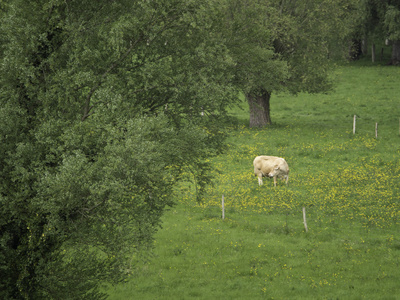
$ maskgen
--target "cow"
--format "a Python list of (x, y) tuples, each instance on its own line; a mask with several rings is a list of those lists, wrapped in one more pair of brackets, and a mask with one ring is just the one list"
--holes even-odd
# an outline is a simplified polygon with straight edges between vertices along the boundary
[(270, 177), (268, 178), (274, 177), (274, 185), (276, 188), (277, 177), (281, 179), (286, 181), (286, 184), (288, 184), (289, 176), (289, 167), (285, 159), (279, 157), (271, 156), (257, 156), (253, 161), (255, 177), (256, 176), (258, 177), (258, 181), (260, 186), (263, 184), (262, 177)]

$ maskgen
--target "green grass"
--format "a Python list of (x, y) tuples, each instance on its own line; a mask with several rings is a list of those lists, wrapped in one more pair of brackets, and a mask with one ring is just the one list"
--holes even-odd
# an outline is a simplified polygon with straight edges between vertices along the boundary
[[(400, 144), (399, 129), (400, 107), (400, 68), (372, 65), (365, 62), (340, 67), (336, 73), (337, 86), (334, 92), (326, 95), (273, 95), (271, 102), (274, 125), (264, 129), (248, 129), (248, 114), (246, 105), (233, 111), (227, 152), (212, 160), (216, 170), (215, 186), (209, 188), (205, 202), (200, 205), (196, 203), (193, 188), (183, 186), (177, 197), (178, 204), (163, 216), (163, 227), (156, 236), (154, 256), (150, 260), (139, 265), (130, 281), (109, 289), (110, 299), (400, 299)], [(266, 179), (260, 188), (253, 172), (252, 160), (258, 155), (274, 155), (284, 157), (288, 162), (290, 169), (289, 187), (280, 181), (275, 189), (271, 180)], [(309, 231), (305, 232), (302, 217), (302, 207), (306, 207)], [(227, 218), (222, 221), (220, 203), (224, 194)], [(357, 132), (352, 134), (353, 114), (357, 114)], [(378, 121), (378, 140), (374, 131)]]

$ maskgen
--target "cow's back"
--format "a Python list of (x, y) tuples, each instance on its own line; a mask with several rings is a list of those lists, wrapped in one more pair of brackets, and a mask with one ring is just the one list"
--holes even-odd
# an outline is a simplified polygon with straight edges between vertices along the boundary
[(279, 157), (271, 156), (258, 156), (254, 159), (253, 163), (254, 167), (254, 171), (257, 175), (257, 171), (263, 171), (263, 173), (268, 172), (270, 171), (276, 163), (276, 161), (280, 159)]

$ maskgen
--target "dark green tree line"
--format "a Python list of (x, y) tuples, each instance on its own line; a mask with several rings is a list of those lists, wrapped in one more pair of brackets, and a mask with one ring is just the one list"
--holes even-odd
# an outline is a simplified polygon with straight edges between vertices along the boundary
[(392, 49), (390, 64), (394, 65), (398, 65), (400, 61), (400, 1), (396, 0), (386, 0), (382, 1), (374, 0), (361, 0), (358, 5), (359, 13), (356, 17), (358, 24), (354, 34), (359, 40), (363, 39), (365, 44), (370, 43), (372, 46), (372, 51), (375, 52), (375, 44), (383, 44), (385, 40), (391, 45)]

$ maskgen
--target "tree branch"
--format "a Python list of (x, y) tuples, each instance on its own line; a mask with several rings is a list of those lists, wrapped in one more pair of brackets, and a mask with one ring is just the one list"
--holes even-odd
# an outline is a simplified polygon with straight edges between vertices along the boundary
[(100, 87), (104, 80), (110, 72), (116, 68), (122, 61), (124, 61), (131, 52), (140, 41), (144, 40), (143, 35), (141, 37), (136, 40), (120, 58), (113, 63), (111, 65), (101, 76), (97, 84), (92, 87), (88, 94), (86, 98), (82, 120), (83, 121), (89, 116), (90, 110), (94, 107), (89, 105), (92, 97), (96, 90)]

